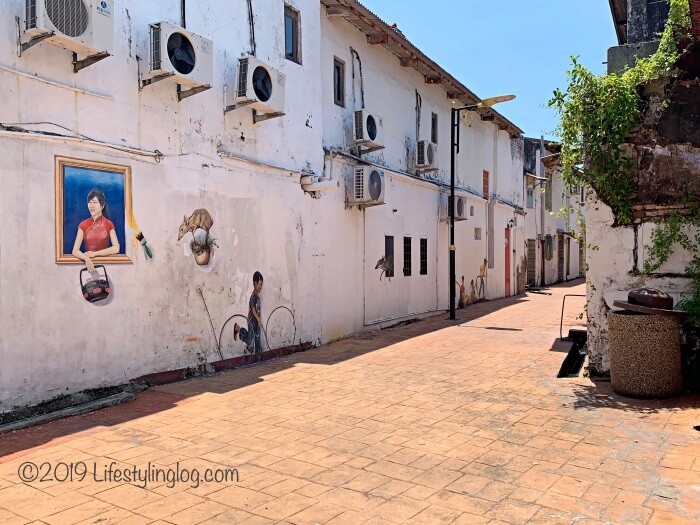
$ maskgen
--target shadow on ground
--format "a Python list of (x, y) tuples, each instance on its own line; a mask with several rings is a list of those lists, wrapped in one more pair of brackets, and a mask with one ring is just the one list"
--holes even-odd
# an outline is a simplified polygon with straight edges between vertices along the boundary
[(700, 397), (696, 394), (683, 394), (667, 399), (638, 399), (622, 396), (614, 392), (609, 380), (592, 379), (592, 384), (571, 384), (572, 392), (575, 397), (573, 406), (578, 409), (596, 410), (603, 409), (612, 409), (641, 414), (653, 414), (663, 412), (674, 412), (697, 408), (700, 404)]
[[(528, 300), (525, 295), (510, 298), (481, 302), (456, 310), (456, 320), (450, 322), (448, 313), (442, 313), (426, 319), (409, 321), (393, 328), (369, 332), (343, 339), (342, 344), (332, 343), (320, 347), (210, 375), (193, 378), (150, 389), (138, 395), (135, 400), (128, 403), (102, 409), (92, 413), (61, 419), (0, 435), (0, 462), (8, 461), (10, 455), (19, 455), (49, 442), (60, 442), (75, 434), (96, 432), (115, 425), (170, 409), (184, 403), (195, 396), (207, 393), (220, 394), (255, 384), (263, 380), (264, 376), (279, 372), (299, 364), (323, 365), (330, 366), (400, 342), (481, 318), (499, 310)], [(490, 329), (509, 330), (508, 328), (490, 327)]]

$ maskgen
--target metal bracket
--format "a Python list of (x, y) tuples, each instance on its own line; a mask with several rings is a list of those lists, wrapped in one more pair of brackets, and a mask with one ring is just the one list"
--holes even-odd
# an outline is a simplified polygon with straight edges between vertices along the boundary
[(110, 53), (104, 52), (89, 56), (82, 60), (78, 60), (77, 53), (73, 52), (73, 62), (74, 74), (81, 70), (102, 60), (110, 56)]
[(361, 155), (385, 149), (385, 146), (378, 146), (367, 148), (363, 150), (361, 145), (357, 145), (357, 156), (361, 156)]
[(282, 112), (268, 113), (259, 114), (253, 109), (253, 123), (257, 123), (275, 118), (283, 117), (286, 114)]
[(139, 91), (145, 87), (175, 75), (172, 73), (167, 73), (165, 74), (143, 80), (139, 79)]
[(435, 172), (439, 171), (439, 168), (416, 168), (416, 171), (418, 175), (425, 173)]
[(224, 108), (224, 113), (225, 113), (238, 109), (248, 106), (254, 103), (255, 102), (249, 101), (248, 102), (244, 102), (237, 104), (226, 106)]
[(180, 101), (191, 96), (207, 90), (211, 89), (211, 85), (199, 86), (188, 90), (182, 91), (180, 84), (177, 84), (177, 90), (178, 100)]
[(32, 47), (46, 39), (54, 36), (55, 32), (52, 31), (38, 36), (32, 37), (29, 41), (25, 42), (21, 42), (21, 24), (20, 17), (16, 16), (15, 18), (17, 26), (17, 56), (21, 57), (22, 53), (25, 52)]

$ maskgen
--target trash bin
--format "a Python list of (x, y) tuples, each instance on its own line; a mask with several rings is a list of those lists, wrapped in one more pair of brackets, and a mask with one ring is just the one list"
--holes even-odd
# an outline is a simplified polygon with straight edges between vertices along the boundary
[(646, 314), (624, 311), (608, 313), (608, 326), (611, 384), (613, 390), (619, 394), (632, 397), (647, 398), (659, 398), (670, 397), (680, 392), (683, 384), (681, 353), (681, 325), (679, 316)]

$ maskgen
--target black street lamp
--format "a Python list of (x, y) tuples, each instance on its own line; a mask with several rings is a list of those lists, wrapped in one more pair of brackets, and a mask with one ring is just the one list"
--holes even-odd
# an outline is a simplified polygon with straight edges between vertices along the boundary
[(461, 107), (452, 107), (451, 112), (451, 138), (450, 199), (448, 206), (448, 210), (450, 214), (450, 244), (449, 248), (450, 282), (450, 320), (456, 320), (455, 307), (455, 294), (456, 274), (454, 226), (455, 194), (455, 169), (456, 153), (459, 153), (459, 113), (466, 110), (472, 111), (481, 108), (490, 107), (498, 103), (513, 100), (516, 95), (503, 95), (485, 99), (478, 103)]

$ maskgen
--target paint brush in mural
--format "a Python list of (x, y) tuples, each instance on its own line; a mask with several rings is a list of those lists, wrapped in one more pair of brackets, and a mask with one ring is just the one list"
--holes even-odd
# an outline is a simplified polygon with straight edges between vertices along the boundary
[(145, 238), (142, 233), (140, 231), (136, 234), (136, 238), (140, 243), (143, 246), (145, 254), (146, 254), (146, 258), (149, 259), (153, 258), (153, 256), (150, 247), (149, 247)]
[(128, 192), (127, 195), (128, 205), (126, 208), (128, 211), (127, 217), (127, 221), (130, 227), (135, 234), (136, 240), (143, 246), (146, 258), (147, 259), (152, 259), (153, 257), (152, 252), (143, 234), (140, 230), (133, 214), (133, 207), (131, 201), (131, 192)]

